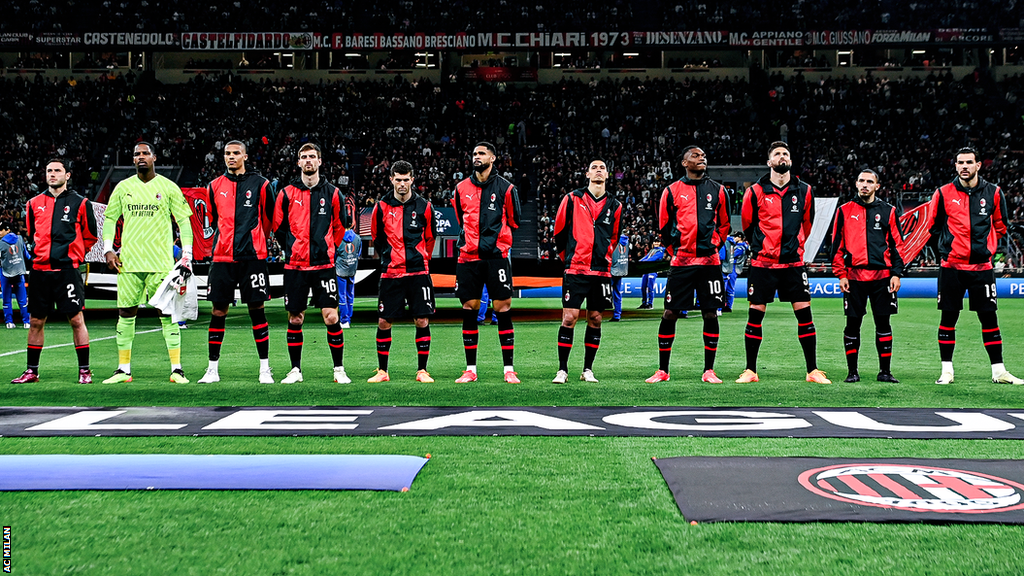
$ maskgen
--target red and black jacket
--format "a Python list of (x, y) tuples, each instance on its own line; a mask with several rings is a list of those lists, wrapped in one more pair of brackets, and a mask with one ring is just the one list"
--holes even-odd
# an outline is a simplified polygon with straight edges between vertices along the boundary
[(375, 249), (380, 256), (383, 267), (382, 278), (396, 278), (405, 276), (429, 274), (429, 264), (436, 239), (433, 207), (429, 201), (413, 192), (409, 200), (402, 204), (393, 193), (387, 193), (375, 204), (371, 216), (371, 235)]
[(274, 212), (274, 200), (269, 181), (254, 171), (238, 175), (227, 173), (213, 180), (208, 187), (211, 210), (211, 220), (214, 224), (213, 250), (213, 262), (227, 262), (261, 260), (267, 259), (267, 241), (270, 234), (272, 216)]
[(692, 180), (685, 176), (664, 189), (659, 204), (659, 227), (662, 241), (671, 257), (671, 266), (720, 265), (719, 248), (726, 240), (730, 231), (729, 202), (723, 185), (707, 178)]
[(96, 242), (98, 238), (98, 227), (92, 203), (84, 197), (70, 190), (64, 192), (56, 197), (49, 190), (34, 197), (27, 203), (26, 228), (29, 242), (34, 244), (33, 251), (32, 269), (39, 271), (49, 271), (78, 268), (85, 258), (86, 254)]
[(566, 274), (574, 274), (610, 277), (612, 254), (618, 243), (620, 233), (622, 204), (607, 193), (600, 199), (595, 198), (586, 187), (572, 191), (563, 197), (556, 216), (554, 235), (556, 249), (565, 262)]
[(333, 268), (336, 248), (342, 243), (346, 227), (343, 208), (344, 200), (338, 189), (321, 176), (317, 185), (310, 189), (299, 179), (286, 186), (276, 197), (272, 227), (276, 237), (286, 256), (285, 269), (314, 270)]
[(937, 189), (930, 202), (930, 215), (933, 224), (929, 227), (933, 237), (937, 237), (938, 251), (941, 258), (941, 266), (963, 270), (989, 270), (993, 268), (992, 259), (996, 251), (999, 238), (1006, 234), (1008, 222), (1001, 187), (979, 178), (978, 186), (968, 189), (960, 185), (959, 178)]
[(782, 268), (803, 266), (804, 244), (813, 224), (814, 214), (814, 200), (811, 187), (794, 176), (783, 189), (775, 188), (768, 174), (746, 190), (741, 205), (742, 228), (751, 248), (751, 267)]
[(835, 217), (832, 233), (832, 254), (833, 272), (837, 277), (863, 281), (885, 279), (891, 276), (902, 277), (905, 265), (901, 255), (905, 250), (898, 216), (893, 206), (877, 198), (871, 204), (866, 204), (859, 197), (840, 206)]
[(492, 173), (486, 182), (480, 184), (475, 173), (457, 184), (452, 203), (459, 223), (462, 229), (458, 243), (460, 251), (458, 263), (488, 259), (507, 258), (512, 244), (512, 228), (518, 228), (520, 219), (520, 206), (516, 187), (504, 178)]

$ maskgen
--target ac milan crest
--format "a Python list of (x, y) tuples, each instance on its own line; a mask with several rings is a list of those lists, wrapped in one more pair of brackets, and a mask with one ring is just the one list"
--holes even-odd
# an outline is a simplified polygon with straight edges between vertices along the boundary
[(1024, 486), (1015, 482), (982, 473), (936, 467), (883, 463), (845, 464), (809, 470), (800, 475), (799, 482), (803, 487), (820, 496), (842, 502), (885, 508), (892, 508), (916, 512), (965, 513), (983, 513), (1024, 508)]

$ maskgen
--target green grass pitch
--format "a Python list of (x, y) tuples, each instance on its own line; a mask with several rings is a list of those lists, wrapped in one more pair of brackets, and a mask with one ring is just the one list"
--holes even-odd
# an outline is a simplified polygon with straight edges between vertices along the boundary
[[(168, 437), (160, 438), (0, 438), (0, 453), (432, 454), (409, 493), (290, 491), (37, 492), (0, 494), (0, 523), (12, 527), (12, 573), (29, 575), (278, 574), (993, 574), (1020, 574), (1024, 527), (991, 525), (718, 523), (691, 526), (678, 510), (651, 458), (690, 455), (969, 458), (1024, 458), (1020, 441), (938, 440), (519, 437)], [(303, 384), (257, 385), (255, 350), (244, 307), (230, 310), (218, 385), (171, 385), (165, 348), (155, 317), (139, 318), (133, 362), (133, 384), (77, 386), (74, 350), (69, 346), (43, 350), (41, 384), (3, 386), (6, 406), (473, 405), (846, 406), (969, 408), (1024, 408), (1024, 387), (992, 384), (976, 315), (965, 310), (957, 327), (956, 384), (938, 387), (937, 313), (933, 300), (904, 300), (894, 321), (896, 386), (877, 383), (871, 319), (864, 320), (860, 384), (844, 384), (841, 303), (834, 299), (814, 300), (819, 365), (837, 382), (829, 387), (807, 383), (792, 310), (780, 302), (769, 306), (759, 364), (760, 384), (733, 384), (743, 365), (743, 311), (723, 316), (717, 370), (725, 384), (701, 384), (701, 320), (679, 320), (669, 382), (649, 386), (642, 381), (657, 369), (658, 311), (629, 311), (623, 322), (606, 324), (595, 370), (599, 385), (575, 381), (583, 362), (582, 326), (577, 326), (568, 385), (555, 385), (558, 300), (515, 300), (516, 320), (516, 367), (524, 384), (504, 385), (495, 326), (480, 326), (480, 382), (454, 385), (465, 364), (455, 300), (438, 300), (444, 312), (432, 326), (431, 384), (413, 383), (416, 359), (411, 322), (398, 322), (394, 331), (389, 384), (365, 384), (376, 366), (374, 301), (359, 298), (357, 323), (345, 333), (345, 366), (354, 384), (333, 385), (325, 329), (315, 313), (306, 321)], [(1024, 301), (1005, 299), (999, 309), (1007, 368), (1024, 374)], [(112, 315), (89, 315), (93, 368), (99, 381), (117, 367)], [(208, 309), (183, 335), (185, 373), (195, 382), (206, 367)], [(286, 374), (285, 314), (277, 299), (269, 307), (272, 367), (278, 380)], [(2, 375), (9, 380), (24, 369), (25, 330), (8, 330), (0, 344)], [(47, 346), (70, 343), (70, 329), (57, 321), (47, 329)]]

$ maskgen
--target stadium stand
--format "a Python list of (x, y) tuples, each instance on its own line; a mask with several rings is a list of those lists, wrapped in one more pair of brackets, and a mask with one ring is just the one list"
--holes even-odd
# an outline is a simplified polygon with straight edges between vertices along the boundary
[(502, 151), (501, 170), (537, 208), (539, 255), (551, 259), (553, 215), (562, 194), (581, 184), (579, 172), (591, 156), (606, 159), (615, 176), (614, 192), (624, 201), (634, 254), (643, 254), (655, 228), (655, 202), (665, 184), (678, 177), (678, 149), (696, 141), (707, 149), (712, 164), (761, 165), (766, 143), (781, 137), (791, 143), (800, 177), (815, 184), (818, 196), (847, 195), (855, 172), (868, 166), (881, 173), (886, 194), (900, 193), (903, 202), (918, 203), (949, 177), (949, 152), (967, 141), (980, 147), (986, 159), (985, 175), (1009, 191), (1011, 220), (1024, 221), (1024, 130), (1022, 126), (1024, 79), (1016, 75), (999, 81), (981, 72), (955, 79), (948, 71), (918, 79), (832, 78), (816, 81), (777, 74), (750, 81), (638, 80), (562, 83), (524, 87), (471, 84), (437, 86), (428, 81), (257, 82), (228, 74), (200, 75), (188, 83), (159, 85), (149, 73), (50, 83), (17, 77), (0, 80), (0, 117), (13, 136), (0, 142), (2, 218), (16, 218), (25, 200), (39, 190), (41, 163), (54, 154), (74, 160), (76, 185), (83, 189), (108, 164), (129, 164), (126, 152), (139, 137), (157, 144), (163, 163), (186, 166), (185, 185), (203, 185), (223, 170), (220, 149), (229, 138), (249, 141), (250, 164), (279, 184), (296, 177), (294, 152), (306, 140), (318, 141), (325, 151), (326, 173), (362, 207), (371, 206), (386, 184), (387, 167), (397, 158), (414, 162), (420, 192), (438, 202), (467, 171), (466, 153), (477, 139), (497, 140)]

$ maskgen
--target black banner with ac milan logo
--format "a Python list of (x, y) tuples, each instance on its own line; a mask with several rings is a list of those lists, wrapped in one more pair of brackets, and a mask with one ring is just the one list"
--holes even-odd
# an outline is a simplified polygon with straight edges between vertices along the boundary
[(692, 522), (743, 521), (797, 522), (896, 522), (1024, 524), (1024, 460), (965, 460), (886, 458), (845, 459), (732, 457), (678, 457), (655, 460), (685, 518)]

